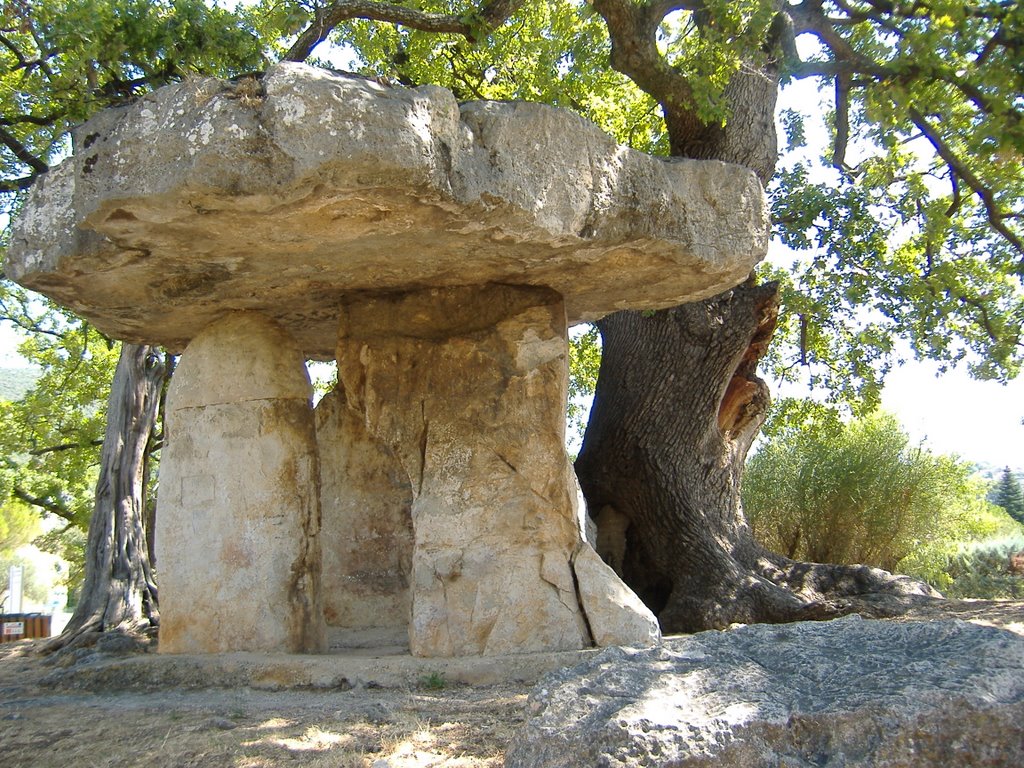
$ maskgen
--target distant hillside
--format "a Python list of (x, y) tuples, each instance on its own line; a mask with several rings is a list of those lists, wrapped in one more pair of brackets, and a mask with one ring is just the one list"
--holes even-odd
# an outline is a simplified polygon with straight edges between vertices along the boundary
[(0, 400), (12, 401), (18, 399), (33, 386), (40, 374), (38, 369), (22, 367), (18, 368), (10, 367), (0, 367)]

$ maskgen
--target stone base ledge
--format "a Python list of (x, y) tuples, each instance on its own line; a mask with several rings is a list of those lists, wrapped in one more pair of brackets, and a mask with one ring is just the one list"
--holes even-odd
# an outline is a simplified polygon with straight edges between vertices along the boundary
[(320, 655), (233, 653), (207, 655), (145, 654), (86, 662), (50, 674), (43, 683), (56, 688), (94, 691), (221, 688), (246, 688), (271, 691), (302, 689), (329, 691), (372, 688), (429, 688), (431, 684), (484, 686), (506, 683), (533, 685), (549, 672), (581, 663), (598, 653), (599, 649), (478, 657), (434, 658), (412, 657), (408, 652), (388, 654), (388, 649), (356, 648)]

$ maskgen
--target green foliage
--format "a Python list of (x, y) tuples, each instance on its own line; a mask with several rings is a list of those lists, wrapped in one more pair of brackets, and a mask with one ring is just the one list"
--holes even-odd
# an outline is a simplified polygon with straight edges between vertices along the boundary
[(1018, 481), (1011, 471), (1009, 467), (1005, 467), (989, 497), (991, 502), (1003, 508), (1017, 522), (1024, 523), (1024, 494)]
[(35, 385), (18, 400), (0, 403), (0, 493), (5, 501), (32, 506), (33, 514), (59, 517), (63, 523), (34, 541), (42, 550), (60, 556), (71, 564), (70, 572), (66, 574), (69, 591), (77, 589), (83, 576), (85, 532), (91, 516), (100, 449), (106, 422), (106, 401), (119, 347), (76, 318), (46, 305), (36, 305), (40, 313), (32, 321), (49, 331), (28, 336), (19, 351), (37, 366)]
[(775, 4), (766, 0), (707, 0), (699, 11), (670, 14), (660, 25), (659, 47), (669, 65), (678, 71), (685, 72), (692, 91), (694, 111), (703, 123), (727, 123), (731, 112), (725, 91), (731, 79), (745, 66), (763, 62), (766, 57), (764, 49), (769, 30), (776, 14)]
[(38, 513), (32, 510), (26, 505), (14, 502), (9, 502), (0, 507), (0, 554), (10, 554), (19, 548), (31, 542), (41, 532), (41, 519)]
[(87, 540), (87, 531), (70, 524), (60, 528), (52, 529), (36, 539), (34, 543), (41, 551), (55, 555), (67, 564), (67, 569), (62, 575), (61, 582), (67, 589), (67, 598), (68, 608), (73, 608), (78, 600), (85, 575), (85, 555)]
[[(237, 13), (197, 0), (31, 0), (5, 3), (0, 14), (0, 215), (16, 213), (24, 189), (67, 150), (68, 129), (104, 107), (125, 103), (160, 85), (200, 75), (230, 76), (263, 68), (267, 64), (259, 34), (270, 34), (282, 20), (275, 17), (257, 19), (245, 10)], [(80, 579), (84, 532), (90, 518), (100, 445), (104, 433), (106, 400), (118, 353), (117, 345), (74, 316), (4, 280), (0, 282), (0, 319), (26, 333), (20, 352), (39, 369), (32, 387), (0, 402), (0, 504), (15, 498), (46, 514), (61, 517), (66, 524), (40, 538), (41, 545), (73, 562), (69, 588)], [(0, 244), (0, 261), (6, 246), (8, 216), (2, 216), (5, 227)]]
[[(776, 233), (790, 248), (814, 251), (796, 264), (785, 300), (787, 316), (779, 332), (787, 347), (775, 350), (776, 371), (785, 378), (808, 374), (814, 384), (831, 388), (836, 399), (865, 398), (868, 409), (877, 401), (878, 386), (892, 363), (893, 337), (907, 338), (915, 354), (950, 364), (966, 361), (976, 376), (1004, 380), (1016, 376), (1024, 359), (1021, 331), (1024, 320), (1024, 174), (1019, 173), (1024, 156), (1024, 75), (1018, 42), (1024, 29), (1024, 5), (1014, 3), (947, 1), (922, 5), (859, 5), (825, 2), (816, 30), (797, 14), (797, 32), (810, 31), (820, 45), (809, 61), (789, 64), (789, 73), (797, 77), (848, 78), (830, 117), (836, 144), (819, 160), (803, 154), (785, 162), (771, 189)], [(791, 137), (801, 137), (790, 118), (783, 121)]]
[(246, 18), (196, 0), (33, 0), (4, 4), (0, 34), (0, 122), (5, 134), (0, 145), (0, 174), (6, 190), (22, 189), (64, 149), (68, 128), (83, 121), (100, 108), (122, 102), (165, 83), (200, 74), (230, 75), (262, 68), (264, 61), (256, 32)]
[(434, 671), (420, 678), (420, 687), (426, 690), (433, 691), (439, 691), (444, 689), (447, 684), (443, 672)]
[(932, 455), (922, 448), (913, 446), (893, 416), (878, 413), (844, 423), (833, 417), (821, 417), (812, 411), (808, 419), (777, 428), (771, 438), (750, 458), (742, 488), (743, 505), (756, 538), (772, 550), (791, 558), (817, 562), (862, 563), (893, 570), (900, 567), (907, 557), (931, 545), (988, 534), (981, 519), (985, 506), (983, 490), (971, 477), (971, 468), (953, 457)]
[(19, 499), (84, 530), (89, 522), (100, 447), (105, 429), (106, 400), (117, 359), (118, 347), (86, 324), (54, 309), (42, 307), (37, 323), (53, 332), (30, 335), (20, 347), (21, 354), (38, 366), (39, 376), (33, 388), (17, 401), (0, 403), (0, 470), (5, 498)]
[(601, 354), (600, 334), (595, 326), (588, 326), (584, 332), (571, 332), (569, 344), (569, 390), (567, 412), (567, 422), (570, 442), (581, 442), (589, 410), (584, 404), (594, 393), (600, 366)]
[[(352, 48), (361, 64), (361, 73), (404, 85), (435, 84), (451, 89), (459, 99), (522, 99), (570, 109), (592, 120), (624, 142), (645, 151), (667, 152), (662, 121), (656, 103), (631, 81), (607, 66), (609, 45), (603, 20), (585, 10), (586, 4), (577, 0), (554, 0), (550, 2), (527, 2), (511, 21), (473, 44), (459, 36), (429, 33), (367, 21), (352, 21), (336, 29), (332, 41)], [(453, 4), (439, 0), (426, 0), (417, 4), (422, 11), (451, 12)]]
[(1020, 542), (1015, 546), (1009, 545), (981, 547), (966, 550), (951, 556), (942, 571), (945, 582), (944, 595), (953, 598), (1014, 599), (1024, 599), (1024, 575), (1012, 572), (1009, 567), (1010, 557), (1023, 550)]

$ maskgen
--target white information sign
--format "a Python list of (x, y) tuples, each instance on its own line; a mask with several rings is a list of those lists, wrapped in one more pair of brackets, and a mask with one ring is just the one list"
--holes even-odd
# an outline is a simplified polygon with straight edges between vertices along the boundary
[(22, 603), (23, 577), (24, 571), (22, 566), (18, 565), (11, 565), (9, 568), (9, 598), (6, 612), (12, 614), (22, 613)]

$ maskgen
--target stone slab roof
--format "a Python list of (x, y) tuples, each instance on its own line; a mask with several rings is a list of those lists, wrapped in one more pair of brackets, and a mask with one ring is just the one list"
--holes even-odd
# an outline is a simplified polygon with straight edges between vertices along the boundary
[(181, 348), (210, 321), (231, 310), (261, 310), (292, 331), (308, 357), (333, 357), (339, 304), (355, 295), (484, 283), (547, 286), (564, 295), (570, 323), (592, 320), (622, 308), (653, 309), (707, 297), (741, 281), (766, 251), (768, 224), (763, 192), (752, 172), (720, 162), (658, 159), (619, 145), (594, 125), (567, 111), (530, 103), (478, 102), (459, 104), (450, 92), (437, 87), (400, 88), (290, 62), (275, 66), (259, 79), (189, 81), (159, 90), (126, 107), (104, 112), (76, 130), (74, 154), (37, 182), (14, 229), (5, 272), (13, 279), (66, 305), (114, 337)]

